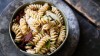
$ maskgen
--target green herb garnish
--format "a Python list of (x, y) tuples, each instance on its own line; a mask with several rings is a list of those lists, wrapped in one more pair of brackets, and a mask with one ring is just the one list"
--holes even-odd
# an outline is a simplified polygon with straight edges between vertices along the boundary
[(33, 46), (33, 44), (32, 43), (28, 43), (25, 45), (29, 46)]
[(46, 43), (46, 48), (48, 48), (49, 50), (50, 46), (50, 41), (49, 39)]

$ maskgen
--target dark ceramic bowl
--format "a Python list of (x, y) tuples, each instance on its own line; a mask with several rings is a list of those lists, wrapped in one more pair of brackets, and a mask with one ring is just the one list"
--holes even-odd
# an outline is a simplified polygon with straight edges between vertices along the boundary
[[(48, 3), (50, 5), (56, 6), (55, 5), (49, 2), (41, 1), (35, 1), (37, 2), (27, 3), (21, 6), (17, 9), (16, 10), (13, 15), (11, 21), (9, 25), (9, 33), (13, 43), (20, 51), (30, 56), (47, 56), (51, 55), (55, 53), (62, 47), (66, 40), (68, 36), (68, 20), (66, 16), (65, 18), (65, 13), (64, 15), (60, 9), (60, 11), (62, 14), (63, 15), (66, 28), (66, 36), (64, 40), (58, 48), (53, 52), (49, 54), (39, 55), (41, 54), (30, 54), (22, 50), (18, 47), (14, 41), (15, 36), (11, 29), (13, 23), (13, 19), (15, 19), (15, 18), (22, 9), (23, 11), (25, 7), (31, 4), (41, 4)], [(64, 12), (64, 11), (63, 10), (63, 12)]]

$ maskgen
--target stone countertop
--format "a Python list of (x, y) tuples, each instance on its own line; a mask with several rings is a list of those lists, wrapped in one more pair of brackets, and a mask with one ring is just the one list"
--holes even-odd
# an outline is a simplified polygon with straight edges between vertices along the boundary
[[(71, 7), (73, 10), (75, 14), (78, 19), (80, 28), (80, 40), (77, 48), (74, 54), (72, 55), (75, 56), (99, 56), (100, 54), (100, 31), (98, 30), (97, 29), (93, 24), (86, 19), (86, 17), (85, 17), (73, 8)], [(8, 4), (9, 3), (14, 0), (0, 0), (0, 12), (4, 11), (3, 10)], [(0, 52), (0, 56), (4, 56), (6, 55), (3, 55), (1, 49)], [(86, 0), (84, 0), (84, 1), (85, 1)], [(0, 46), (0, 48), (1, 48), (1, 47)]]

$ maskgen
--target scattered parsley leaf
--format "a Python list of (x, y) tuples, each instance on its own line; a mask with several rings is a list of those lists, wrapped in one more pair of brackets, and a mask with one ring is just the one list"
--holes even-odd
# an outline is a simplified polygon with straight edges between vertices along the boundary
[(48, 48), (49, 50), (50, 46), (50, 41), (49, 39), (46, 43), (46, 48)]

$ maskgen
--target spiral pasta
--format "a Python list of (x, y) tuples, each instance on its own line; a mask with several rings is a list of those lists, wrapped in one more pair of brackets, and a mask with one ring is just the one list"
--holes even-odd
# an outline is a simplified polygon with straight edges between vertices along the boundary
[(20, 26), (19, 26), (21, 30), (21, 31), (25, 36), (29, 31), (29, 29), (27, 24), (25, 18), (21, 18), (20, 21)]
[(38, 14), (41, 16), (42, 16), (44, 12), (48, 10), (49, 6), (48, 3), (46, 3), (38, 10)]
[(55, 14), (59, 14), (60, 13), (58, 9), (56, 7), (52, 6), (51, 5), (52, 9), (51, 11), (55, 13)]
[(19, 24), (15, 23), (12, 25), (12, 31), (16, 34), (15, 41), (20, 41), (23, 35), (21, 31), (20, 32)]
[(55, 44), (52, 44), (51, 42), (50, 51), (50, 52), (54, 52), (52, 51), (56, 50), (56, 48)]
[(27, 53), (34, 54), (36, 52), (32, 49), (30, 49), (26, 50)]
[(41, 47), (41, 51), (40, 49), (39, 54), (45, 54), (48, 50), (44, 45), (42, 49)]
[(39, 40), (43, 37), (39, 32), (37, 35), (36, 34), (34, 38), (33, 36), (33, 41), (35, 45), (36, 45)]
[(56, 7), (52, 6), (52, 10), (51, 11), (55, 13), (59, 18), (62, 24), (63, 22), (63, 18), (60, 12)]
[(50, 22), (49, 18), (46, 16), (41, 17), (43, 18), (38, 19), (38, 22), (41, 24), (46, 24)]
[(36, 54), (37, 53), (38, 53), (43, 46), (45, 45), (46, 41), (47, 41), (51, 38), (47, 35), (45, 36), (39, 41), (34, 49)]
[(26, 15), (32, 17), (33, 19), (37, 19), (41, 17), (37, 14), (39, 13), (30, 9), (26, 9), (25, 11)]
[(31, 49), (33, 47), (31, 46), (25, 46), (25, 49)]
[(58, 45), (59, 44), (63, 41), (66, 34), (65, 33), (65, 26), (62, 26), (60, 29), (60, 34), (57, 41), (58, 41)]
[(49, 7), (48, 3), (45, 3), (46, 4), (42, 5), (44, 6), (39, 9), (39, 12), (43, 12), (47, 11)]
[(38, 14), (41, 18), (43, 16), (44, 12), (38, 12)]
[(42, 28), (42, 30), (46, 30), (50, 29), (50, 24), (44, 24)]
[(51, 42), (52, 40), (52, 44), (56, 44), (55, 43), (58, 35), (57, 32), (55, 32), (54, 28), (51, 28), (50, 31), (51, 40), (50, 38)]
[(55, 32), (54, 28), (51, 28), (50, 31), (51, 40), (50, 38), (51, 42), (49, 43), (51, 44), (50, 49), (51, 53), (52, 52), (57, 48), (55, 46), (56, 40), (58, 36), (57, 32)]
[(37, 12), (30, 9), (25, 9), (25, 14), (26, 14), (30, 16), (37, 15)]
[(41, 8), (43, 6), (40, 4), (32, 4), (30, 5), (26, 8), (33, 10), (37, 10)]

